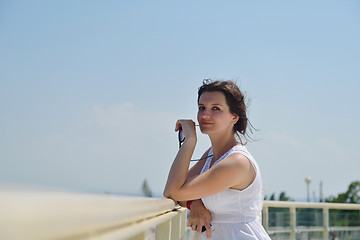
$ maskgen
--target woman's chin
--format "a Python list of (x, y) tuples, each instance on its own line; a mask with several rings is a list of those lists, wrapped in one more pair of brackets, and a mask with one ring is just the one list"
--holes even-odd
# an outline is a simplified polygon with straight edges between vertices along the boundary
[(200, 130), (202, 134), (210, 134), (211, 132), (211, 130), (209, 128), (205, 127), (200, 127)]

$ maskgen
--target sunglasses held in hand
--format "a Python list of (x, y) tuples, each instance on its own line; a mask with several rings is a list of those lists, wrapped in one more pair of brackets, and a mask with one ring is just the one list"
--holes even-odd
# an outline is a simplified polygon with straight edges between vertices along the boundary
[[(182, 129), (181, 126), (178, 132), (179, 147), (180, 149), (182, 144), (185, 140), (185, 137)], [(189, 160), (192, 161), (197, 161), (206, 159), (213, 156), (214, 155), (208, 155), (210, 156), (202, 157), (204, 158)], [(194, 126), (198, 126), (200, 125), (196, 125)]]

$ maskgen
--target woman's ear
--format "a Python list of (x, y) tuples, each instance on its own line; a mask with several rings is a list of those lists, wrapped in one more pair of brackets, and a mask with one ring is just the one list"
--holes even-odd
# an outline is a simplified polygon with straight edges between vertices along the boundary
[(234, 114), (233, 119), (234, 126), (236, 124), (239, 119), (239, 116)]

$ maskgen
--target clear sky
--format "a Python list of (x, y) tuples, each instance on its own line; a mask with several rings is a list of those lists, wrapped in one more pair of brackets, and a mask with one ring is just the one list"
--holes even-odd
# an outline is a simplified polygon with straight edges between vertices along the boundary
[[(15, 185), (82, 191), (138, 194), (145, 178), (156, 196), (161, 194), (169, 169), (178, 147), (174, 125), (178, 118), (196, 118), (197, 89), (205, 78), (235, 80), (250, 100), (249, 117), (253, 125), (258, 129), (253, 136), (257, 140), (246, 145), (261, 166), (265, 196), (284, 191), (294, 199), (306, 199), (305, 177), (311, 176), (311, 198), (319, 196), (319, 185), (322, 180), (324, 197), (344, 192), (352, 181), (360, 180), (360, 150), (359, 146), (360, 126), (360, 2), (356, 0), (282, 1), (136, 1), (19, 1), (1, 0), (0, 8), (0, 184)], [(199, 141), (194, 157), (199, 157), (209, 146), (208, 138), (199, 134)]]

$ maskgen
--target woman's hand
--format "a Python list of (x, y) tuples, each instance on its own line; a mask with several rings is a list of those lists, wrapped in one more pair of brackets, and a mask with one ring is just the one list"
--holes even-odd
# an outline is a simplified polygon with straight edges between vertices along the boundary
[(195, 122), (192, 120), (187, 120), (181, 119), (176, 122), (175, 131), (179, 131), (181, 129), (183, 132), (185, 139), (196, 139), (196, 137)]
[(191, 206), (191, 208), (188, 221), (188, 226), (192, 228), (193, 231), (198, 231), (196, 232), (201, 235), (203, 226), (205, 226), (206, 230), (206, 234), (207, 238), (210, 238), (212, 233), (210, 223), (212, 218), (209, 210), (205, 208), (203, 202), (199, 199), (200, 200), (196, 200), (192, 201), (190, 208)]

